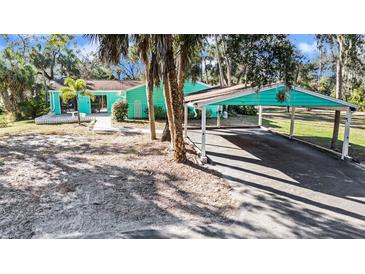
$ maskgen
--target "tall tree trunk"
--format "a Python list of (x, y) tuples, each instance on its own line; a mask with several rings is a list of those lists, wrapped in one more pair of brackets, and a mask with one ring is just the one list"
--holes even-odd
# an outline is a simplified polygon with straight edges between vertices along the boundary
[(204, 61), (204, 57), (201, 51), (201, 63), (200, 78), (200, 82), (203, 82), (203, 74), (204, 70), (203, 72)]
[(7, 90), (3, 90), (5, 91), (0, 91), (0, 96), (4, 105), (6, 111), (10, 113), (15, 113), (19, 112), (17, 105), (17, 103), (12, 95), (12, 93)]
[[(343, 67), (342, 60), (341, 56), (339, 56), (337, 60), (336, 67), (336, 98), (338, 99), (342, 99), (342, 88), (343, 80), (342, 78), (343, 74)], [(338, 138), (340, 121), (340, 111), (336, 109), (335, 114), (333, 132), (331, 143), (331, 148), (334, 149), (336, 148)], [(341, 55), (341, 50), (339, 54), (340, 55)]]
[[(175, 145), (174, 144), (174, 139), (173, 135), (174, 131), (174, 125), (175, 123), (173, 114), (171, 96), (171, 92), (169, 87), (168, 74), (164, 72), (163, 82), (164, 86), (164, 95), (166, 108), (168, 123), (164, 127), (168, 126), (170, 130), (164, 130), (162, 137), (162, 141), (165, 140), (170, 140), (171, 142), (171, 146), (174, 150)], [(167, 134), (171, 135), (169, 136), (171, 137), (164, 136)]]
[(169, 126), (169, 121), (167, 120), (165, 124), (165, 126), (162, 133), (161, 140), (162, 142), (169, 141), (172, 145), (171, 132)]
[(224, 33), (221, 37), (222, 37), (223, 47), (223, 53), (225, 60), (227, 68), (227, 82), (228, 86), (231, 86), (232, 82), (231, 65), (230, 59), (227, 53), (227, 47)]
[(221, 86), (225, 86), (223, 72), (222, 64), (221, 63), (220, 52), (218, 42), (217, 36), (219, 35), (215, 35), (216, 51), (216, 57), (218, 65), (219, 71), (219, 78), (220, 84)]
[(167, 70), (169, 82), (169, 88), (171, 93), (171, 97), (173, 114), (175, 121), (173, 128), (173, 132), (175, 148), (174, 151), (174, 157), (177, 162), (182, 162), (186, 160), (186, 151), (183, 136), (183, 129), (182, 125), (183, 119), (183, 107), (182, 109), (183, 101), (183, 94), (180, 90), (178, 85), (178, 81), (176, 75), (176, 67), (174, 58), (173, 47), (172, 35), (166, 35), (167, 52), (166, 53), (167, 57), (166, 60)]
[(317, 88), (319, 92), (320, 89), (320, 85), (322, 74), (322, 61), (323, 57), (322, 46), (319, 51), (319, 62), (318, 75)]
[(208, 84), (208, 74), (207, 70), (206, 57), (203, 58), (204, 63), (204, 67), (205, 79), (205, 83)]
[(153, 78), (153, 69), (151, 65), (148, 70), (147, 65), (145, 65), (145, 70), (147, 82), (146, 87), (146, 92), (148, 107), (149, 126), (150, 128), (150, 139), (155, 141), (156, 137), (155, 120), (154, 108), (153, 97), (153, 85), (154, 87)]

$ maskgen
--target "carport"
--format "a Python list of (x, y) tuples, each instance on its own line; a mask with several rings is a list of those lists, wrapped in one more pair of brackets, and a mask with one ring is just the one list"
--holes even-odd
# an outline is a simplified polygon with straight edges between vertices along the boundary
[[(187, 136), (188, 118), (188, 106), (192, 106), (196, 109), (200, 109), (202, 113), (201, 118), (201, 155), (202, 161), (206, 161), (206, 107), (209, 105), (221, 106), (225, 105), (248, 106), (259, 106), (259, 113), (258, 126), (262, 126), (262, 109), (269, 106), (290, 107), (291, 111), (291, 119), (289, 136), (292, 137), (294, 133), (295, 113), (295, 108), (298, 107), (324, 109), (346, 111), (346, 118), (344, 134), (344, 138), (341, 156), (342, 159), (348, 157), (349, 145), (349, 141), (352, 113), (357, 110), (357, 106), (353, 104), (328, 96), (296, 86), (292, 86), (290, 90), (286, 91), (286, 85), (282, 82), (278, 82), (273, 84), (267, 85), (260, 88), (249, 86), (245, 84), (241, 84), (229, 87), (214, 87), (202, 92), (186, 95), (184, 98), (184, 135)], [(220, 115), (217, 115), (217, 127), (220, 127)]]

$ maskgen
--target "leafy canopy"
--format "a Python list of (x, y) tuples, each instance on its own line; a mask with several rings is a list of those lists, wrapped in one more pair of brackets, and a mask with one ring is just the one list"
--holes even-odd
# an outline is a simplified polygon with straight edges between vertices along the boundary
[(65, 87), (60, 88), (62, 101), (66, 103), (71, 100), (75, 98), (78, 98), (78, 96), (88, 96), (93, 100), (94, 100), (94, 96), (91, 92), (87, 90), (87, 84), (85, 80), (81, 79), (79, 79), (75, 80), (69, 77), (65, 79), (64, 83)]

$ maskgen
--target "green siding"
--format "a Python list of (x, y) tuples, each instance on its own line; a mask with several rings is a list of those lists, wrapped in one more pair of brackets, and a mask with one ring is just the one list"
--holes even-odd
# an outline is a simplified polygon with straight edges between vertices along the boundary
[[(147, 118), (147, 114), (144, 111), (147, 106), (146, 93), (146, 88), (145, 86), (141, 86), (128, 91), (127, 92), (128, 112), (128, 118), (132, 119), (135, 118)], [(142, 115), (138, 115), (135, 111), (135, 105), (138, 101), (141, 105), (141, 109), (140, 114)], [(154, 94), (154, 100), (156, 96), (156, 95), (155, 91)], [(154, 104), (157, 104), (156, 100)]]
[[(93, 91), (91, 92), (95, 95), (106, 95), (107, 97), (107, 104), (108, 112), (111, 113), (112, 109), (112, 105), (119, 99), (125, 100), (126, 98), (126, 92), (116, 91)], [(58, 91), (51, 91), (50, 94), (50, 103), (51, 111), (57, 115), (61, 114), (60, 97), (60, 92)], [(92, 113), (91, 112), (91, 104), (89, 96), (79, 96), (79, 106), (80, 112), (88, 114)]]
[[(128, 113), (128, 119), (141, 118), (148, 118), (147, 110), (148, 104), (147, 106), (146, 88), (145, 86), (141, 86), (127, 91)], [(166, 110), (165, 101), (163, 91), (163, 85), (154, 88), (153, 95), (154, 106), (159, 106)], [(184, 83), (184, 94), (189, 94), (198, 91), (207, 89), (210, 86), (200, 83), (194, 83), (189, 81)], [(216, 117), (217, 106), (208, 106), (206, 110), (212, 113), (212, 117)], [(141, 106), (141, 111), (138, 110), (139, 106)]]
[(290, 90), (289, 94), (287, 95), (287, 99), (283, 102), (277, 101), (277, 93), (283, 90), (283, 87), (271, 89), (257, 93), (252, 94), (233, 99), (228, 100), (217, 103), (211, 105), (248, 105), (255, 106), (259, 105), (266, 106), (295, 106), (316, 107), (323, 106), (321, 107), (332, 106), (343, 106), (342, 104), (328, 100), (315, 96), (296, 90)]
[(91, 106), (90, 97), (88, 96), (83, 96), (79, 95), (78, 97), (79, 111), (80, 113), (84, 113), (89, 114), (91, 113)]
[(61, 114), (60, 99), (60, 97), (59, 92), (55, 91), (51, 91), (53, 92), (50, 92), (51, 107), (51, 111), (58, 115)]
[[(140, 86), (126, 92), (124, 91), (91, 91), (95, 95), (107, 95), (107, 104), (108, 112), (111, 113), (112, 111), (112, 105), (119, 99), (123, 100), (127, 100), (129, 106), (128, 109), (128, 118), (132, 119), (137, 118), (148, 118), (147, 111), (146, 86)], [(165, 102), (163, 92), (163, 87), (162, 85), (159, 87), (155, 87), (153, 94), (154, 106), (161, 106), (165, 111), (166, 109)], [(184, 93), (187, 94), (198, 91), (207, 89), (210, 86), (200, 83), (186, 82), (184, 85)], [(79, 96), (79, 106), (80, 112), (90, 114), (91, 112), (91, 104), (89, 96)], [(55, 114), (61, 114), (61, 110), (59, 100), (60, 95), (59, 91), (52, 91), (51, 94), (53, 94), (50, 104)], [(211, 117), (216, 117), (217, 106), (208, 106), (207, 111), (211, 112)], [(136, 113), (135, 109), (135, 105), (140, 105), (140, 114)]]

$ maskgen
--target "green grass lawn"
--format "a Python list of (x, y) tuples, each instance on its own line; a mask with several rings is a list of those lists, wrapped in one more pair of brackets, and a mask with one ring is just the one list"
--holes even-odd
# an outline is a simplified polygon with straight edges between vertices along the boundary
[(51, 134), (68, 135), (66, 134), (73, 135), (89, 135), (94, 133), (89, 130), (89, 123), (83, 123), (81, 127), (76, 123), (69, 124), (47, 125), (36, 125), (33, 120), (25, 120), (23, 121), (10, 122), (8, 126), (4, 128), (0, 128), (0, 136), (12, 135), (29, 134)]
[[(334, 112), (313, 110), (311, 111), (297, 109), (295, 119), (294, 135), (298, 138), (326, 147), (329, 147), (332, 135)], [(365, 113), (357, 113), (355, 112), (352, 119), (350, 134), (350, 142), (351, 146), (349, 152), (351, 156), (360, 161), (365, 161)], [(288, 134), (290, 125), (290, 113), (287, 113), (285, 109), (266, 109), (264, 112), (263, 121), (263, 125), (280, 133)], [(340, 129), (339, 140), (337, 150), (341, 152), (343, 138), (345, 113), (342, 111), (341, 116), (342, 119)]]

